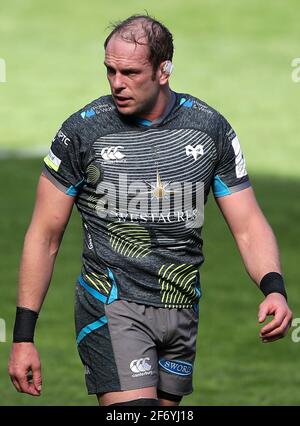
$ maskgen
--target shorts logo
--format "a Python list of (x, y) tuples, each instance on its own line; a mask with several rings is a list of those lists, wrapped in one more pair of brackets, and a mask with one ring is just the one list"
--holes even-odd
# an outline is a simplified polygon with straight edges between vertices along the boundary
[(146, 375), (151, 375), (152, 373), (151, 368), (152, 368), (148, 361), (150, 361), (150, 358), (148, 357), (144, 358), (138, 359), (132, 361), (130, 364), (130, 368), (133, 373), (132, 377), (138, 377)]
[(188, 145), (184, 148), (186, 148), (186, 154), (188, 157), (192, 155), (193, 156), (195, 161), (197, 160), (198, 156), (202, 155), (203, 157), (204, 153), (203, 145), (198, 145), (194, 148), (193, 146), (189, 145)]
[(122, 146), (116, 146), (114, 147), (106, 147), (101, 150), (101, 155), (104, 160), (108, 161), (112, 160), (116, 160), (117, 163), (118, 161), (119, 160), (124, 160), (122, 159), (126, 156), (118, 150), (123, 149), (125, 148)]
[(193, 366), (191, 363), (184, 361), (173, 360), (159, 359), (159, 364), (162, 368), (170, 373), (171, 373), (182, 376), (188, 376), (192, 374), (193, 370)]

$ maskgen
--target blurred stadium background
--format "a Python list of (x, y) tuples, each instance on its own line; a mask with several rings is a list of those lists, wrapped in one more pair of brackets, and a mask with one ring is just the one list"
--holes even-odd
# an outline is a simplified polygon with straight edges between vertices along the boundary
[[(56, 0), (50, 2), (13, 0), (1, 3), (0, 24), (0, 57), (6, 61), (6, 83), (0, 83), (0, 175), (1, 183), (0, 250), (1, 288), (0, 315), (6, 322), (7, 341), (0, 344), (0, 405), (96, 405), (96, 398), (86, 396), (83, 371), (76, 349), (73, 321), (74, 283), (80, 268), (81, 234), (79, 219), (75, 210), (60, 251), (51, 287), (37, 326), (36, 343), (41, 355), (44, 379), (43, 394), (39, 399), (15, 392), (6, 373), (15, 309), (15, 295), (19, 260), (25, 231), (31, 216), (37, 180), (41, 169), (41, 160), (60, 124), (67, 116), (93, 99), (109, 91), (103, 65), (102, 43), (108, 31), (106, 27), (111, 22), (145, 10), (164, 22), (174, 34), (175, 44), (174, 73), (170, 84), (174, 90), (193, 93), (222, 112), (238, 133), (246, 157), (249, 174), (255, 186), (258, 199), (278, 238), (291, 306), (295, 317), (300, 317), (299, 263), (300, 219), (299, 114), (300, 84), (292, 81), (292, 59), (300, 56), (299, 43), (300, 30), (299, 23), (300, 3), (296, 0), (226, 0), (201, 0), (129, 1), (90, 0), (83, 2)], [(183, 405), (299, 405), (300, 370), (299, 365), (300, 343), (292, 343), (291, 334), (283, 340), (267, 345), (261, 344), (258, 335), (257, 310), (262, 297), (246, 274), (229, 231), (211, 198), (206, 211), (206, 223), (204, 235), (206, 262), (202, 270), (202, 287), (204, 294), (201, 302), (197, 358), (194, 380), (194, 393), (184, 399)]]

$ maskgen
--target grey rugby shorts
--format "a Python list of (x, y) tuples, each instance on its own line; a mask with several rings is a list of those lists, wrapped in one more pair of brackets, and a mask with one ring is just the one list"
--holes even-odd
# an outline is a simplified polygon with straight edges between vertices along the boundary
[(99, 394), (108, 392), (130, 390), (153, 386), (162, 391), (181, 396), (189, 394), (193, 391), (192, 382), (193, 365), (195, 358), (198, 323), (198, 313), (191, 309), (179, 309), (159, 308), (122, 300), (116, 300), (108, 304), (96, 299), (93, 295), (79, 284), (76, 285), (75, 319), (78, 349), (81, 360), (85, 367), (85, 375), (88, 394)]

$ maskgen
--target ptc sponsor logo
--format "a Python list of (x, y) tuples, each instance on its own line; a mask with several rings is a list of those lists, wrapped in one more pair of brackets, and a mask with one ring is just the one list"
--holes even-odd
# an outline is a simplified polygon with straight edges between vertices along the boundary
[(182, 376), (188, 376), (192, 374), (193, 369), (193, 365), (190, 363), (185, 361), (173, 360), (160, 359), (159, 361), (159, 365), (165, 370), (171, 373)]
[(53, 140), (54, 142), (55, 140), (56, 139), (64, 143), (64, 145), (68, 146), (68, 145), (70, 141), (70, 139), (64, 134), (66, 133), (63, 133), (61, 129), (57, 132), (57, 133)]
[(149, 357), (145, 357), (145, 358), (136, 359), (132, 361), (131, 362), (129, 367), (134, 374), (133, 373), (132, 377), (138, 377), (148, 375), (152, 375), (152, 366), (147, 362), (151, 360), (150, 359)]
[(195, 147), (191, 146), (192, 145), (188, 145), (184, 148), (186, 148), (186, 154), (188, 157), (192, 155), (195, 161), (197, 160), (199, 156), (203, 156), (204, 154), (204, 150), (203, 145), (200, 145), (200, 144)]
[(101, 154), (102, 158), (106, 161), (110, 161), (119, 162), (123, 160), (125, 156), (120, 150), (125, 148), (122, 146), (112, 146), (110, 147), (106, 147), (101, 150)]

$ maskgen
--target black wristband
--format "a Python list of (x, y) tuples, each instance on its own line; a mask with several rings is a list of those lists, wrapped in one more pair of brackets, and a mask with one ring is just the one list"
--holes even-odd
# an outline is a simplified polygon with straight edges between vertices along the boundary
[(266, 296), (274, 292), (282, 294), (285, 298), (287, 301), (287, 294), (285, 289), (284, 282), (282, 275), (276, 272), (270, 272), (265, 275), (262, 279), (260, 283), (260, 288), (264, 295)]
[(17, 343), (22, 342), (33, 342), (34, 337), (34, 333), (36, 322), (38, 317), (38, 313), (28, 308), (21, 307), (17, 307), (16, 312), (16, 316), (13, 334), (13, 342)]

